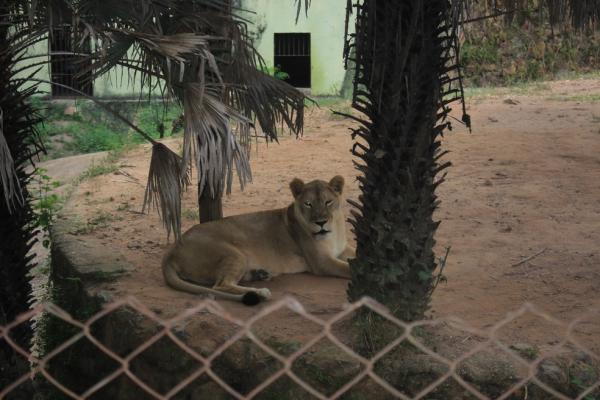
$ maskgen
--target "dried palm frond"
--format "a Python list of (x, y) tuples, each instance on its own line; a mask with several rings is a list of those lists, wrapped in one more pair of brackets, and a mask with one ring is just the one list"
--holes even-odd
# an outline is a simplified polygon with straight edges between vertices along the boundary
[[(187, 166), (193, 159), (198, 173), (198, 184), (201, 192), (207, 184), (212, 197), (220, 196), (224, 190), (230, 194), (234, 167), (237, 172), (242, 189), (252, 179), (247, 148), (239, 142), (249, 143), (251, 121), (231, 107), (219, 100), (218, 95), (214, 90), (208, 89), (200, 83), (188, 83), (184, 95), (184, 138), (183, 165)], [(232, 124), (237, 129), (237, 136), (234, 130)]]
[[(303, 7), (303, 0), (294, 0), (295, 4), (297, 8), (296, 19), (296, 24), (298, 21)], [(304, 0), (304, 7), (306, 15), (308, 16), (308, 10), (310, 6), (311, 2), (311, 0)]]
[(9, 149), (8, 144), (4, 136), (4, 132), (3, 123), (4, 117), (2, 108), (0, 108), (0, 187), (4, 195), (5, 204), (9, 212), (12, 212), (16, 202), (19, 206), (23, 204), (23, 198), (19, 181), (15, 168), (14, 161)]
[(154, 206), (158, 211), (168, 236), (173, 232), (176, 240), (180, 240), (181, 234), (181, 194), (189, 183), (189, 176), (188, 171), (182, 170), (182, 162), (181, 158), (162, 143), (155, 143), (152, 148), (152, 154), (144, 199), (143, 212)]
[(242, 111), (246, 115), (255, 117), (266, 137), (273, 140), (277, 139), (279, 127), (286, 126), (290, 131), (298, 136), (302, 134), (304, 119), (305, 95), (283, 81), (263, 73), (252, 66), (233, 66), (223, 72), (226, 77), (234, 76), (233, 80), (242, 83), (238, 85), (232, 85), (227, 87), (228, 94), (227, 99), (232, 107)]
[(120, 18), (129, 21), (127, 29), (108, 26), (99, 20), (87, 20), (86, 30), (89, 36), (102, 39), (94, 56), (93, 75), (97, 76), (111, 70), (115, 65), (124, 66), (141, 75), (142, 87), (149, 88), (152, 82), (163, 82), (170, 95), (184, 106), (184, 153), (181, 171), (187, 171), (192, 163), (198, 170), (198, 184), (201, 191), (206, 187), (213, 199), (231, 191), (234, 170), (242, 188), (251, 180), (249, 154), (251, 120), (256, 120), (267, 137), (276, 140), (280, 126), (286, 126), (295, 134), (301, 134), (303, 122), (304, 94), (286, 83), (258, 71), (263, 61), (250, 43), (245, 22), (234, 18), (229, 12), (228, 2), (161, 2), (147, 0), (137, 7), (139, 14), (136, 18), (122, 15), (126, 10), (120, 8), (116, 11)]

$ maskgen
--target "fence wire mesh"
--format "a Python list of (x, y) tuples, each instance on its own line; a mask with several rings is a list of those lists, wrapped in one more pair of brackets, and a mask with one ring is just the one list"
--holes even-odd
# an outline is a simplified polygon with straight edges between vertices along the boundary
[[(6, 326), (0, 326), (0, 341), (29, 363), (29, 371), (0, 389), (0, 399), (9, 398), (20, 386), (41, 376), (64, 396), (75, 399), (103, 398), (99, 393), (118, 378), (126, 377), (150, 398), (161, 399), (181, 398), (181, 393), (199, 378), (211, 381), (233, 399), (257, 399), (271, 386), (284, 377), (303, 390), (307, 398), (327, 399), (364, 398), (432, 399), (456, 397), (439, 397), (440, 388), (450, 383), (462, 391), (459, 398), (488, 399), (531, 399), (533, 387), (539, 398), (595, 400), (600, 398), (599, 361), (597, 327), (588, 330), (588, 338), (592, 338), (593, 345), (580, 339), (579, 327), (597, 324), (600, 308), (581, 313), (579, 317), (567, 323), (557, 319), (528, 302), (501, 320), (484, 328), (476, 328), (457, 318), (437, 318), (408, 323), (398, 320), (383, 306), (368, 297), (347, 306), (332, 317), (324, 318), (310, 313), (294, 298), (288, 297), (267, 304), (251, 318), (243, 320), (229, 313), (213, 300), (205, 300), (172, 318), (163, 318), (131, 296), (104, 306), (101, 311), (82, 322), (52, 303), (41, 304)], [(116, 367), (83, 390), (75, 390), (55, 375), (51, 363), (72, 345), (86, 339), (96, 348), (110, 358)], [(159, 390), (155, 384), (132, 366), (136, 358), (164, 342), (168, 340), (193, 360), (199, 366), (166, 390)], [(273, 372), (253, 386), (244, 391), (226, 378), (220, 368), (215, 368), (218, 358), (242, 340), (252, 344), (278, 364)], [(305, 355), (315, 353), (315, 345), (325, 340), (359, 364), (353, 377), (335, 385), (317, 387), (295, 367)], [(97, 336), (92, 326), (125, 306), (159, 326), (127, 355), (117, 351)], [(294, 313), (304, 321), (319, 328), (314, 336), (284, 352), (270, 344), (253, 331), (257, 324), (265, 318), (281, 310)], [(20, 345), (13, 332), (23, 324), (40, 315), (50, 316), (75, 328), (78, 332), (40, 357), (33, 351)], [(502, 355), (512, 366), (513, 378), (509, 385), (491, 394), (484, 387), (465, 375), (465, 363), (477, 354), (489, 352)], [(223, 323), (235, 327), (226, 338), (209, 352), (196, 351), (181, 334), (181, 324), (197, 315), (218, 317)], [(504, 330), (513, 328), (514, 322), (527, 315), (536, 319), (540, 328), (551, 326), (562, 338), (542, 350), (512, 346), (499, 334)], [(396, 332), (394, 337), (367, 353), (358, 350), (340, 335), (339, 324), (344, 321), (355, 321), (354, 325), (344, 325), (344, 330), (363, 329), (361, 338), (365, 336), (365, 326), (357, 322), (359, 315), (377, 323), (370, 327), (381, 331), (370, 334), (379, 337)], [(466, 350), (457, 352), (440, 351), (440, 345), (424, 339), (423, 331), (438, 332), (441, 326), (462, 332), (460, 343), (464, 344), (472, 338)], [(436, 368), (421, 365), (411, 379), (425, 371), (438, 371), (427, 376), (431, 380), (409, 390), (389, 377), (408, 376), (415, 363), (436, 364)], [(572, 363), (563, 371), (555, 365), (548, 367), (547, 361), (565, 354), (566, 349), (585, 365), (584, 376), (575, 376)], [(351, 397), (352, 389), (368, 381), (367, 394)], [(113, 326), (111, 331), (114, 336), (127, 335), (126, 331)], [(548, 372), (560, 375), (563, 379), (547, 380)], [(491, 362), (485, 368), (494, 369), (497, 363)], [(409, 353), (420, 357), (402, 358)], [(85, 354), (80, 354), (81, 362), (85, 364)], [(370, 387), (379, 389), (378, 396)], [(331, 364), (325, 364), (331, 374)], [(576, 387), (575, 393), (566, 387)], [(284, 392), (278, 398), (288, 398)], [(190, 396), (185, 398), (211, 398)], [(380, 367), (385, 358), (385, 367)]]

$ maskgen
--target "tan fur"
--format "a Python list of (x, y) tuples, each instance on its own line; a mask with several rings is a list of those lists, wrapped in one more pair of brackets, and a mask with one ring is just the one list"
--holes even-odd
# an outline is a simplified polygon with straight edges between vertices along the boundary
[[(355, 250), (347, 244), (345, 232), (345, 219), (341, 209), (344, 179), (337, 175), (329, 183), (318, 180), (305, 184), (296, 178), (289, 184), (295, 201), (286, 208), (228, 217), (221, 220), (194, 226), (183, 235), (182, 240), (165, 255), (162, 266), (166, 283), (176, 289), (197, 294), (209, 294), (221, 298), (240, 301), (245, 293), (254, 292), (264, 299), (271, 297), (269, 289), (240, 286), (239, 282), (250, 280), (253, 270), (264, 270), (272, 276), (304, 272), (322, 275), (350, 278), (350, 272), (347, 260), (355, 256)], [(322, 228), (317, 222), (324, 223)]]

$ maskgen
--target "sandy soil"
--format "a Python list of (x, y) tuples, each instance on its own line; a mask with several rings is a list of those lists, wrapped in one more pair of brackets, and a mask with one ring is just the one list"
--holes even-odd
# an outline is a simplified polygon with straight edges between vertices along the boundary
[[(453, 162), (446, 182), (439, 190), (442, 206), (435, 217), (443, 221), (437, 234), (438, 254), (451, 247), (446, 273), (448, 280), (434, 294), (432, 316), (457, 316), (478, 327), (489, 327), (528, 301), (565, 322), (582, 315), (600, 303), (600, 101), (563, 101), (560, 96), (600, 94), (600, 80), (550, 82), (547, 89), (524, 95), (502, 95), (471, 99), (468, 104), (474, 127), (472, 134), (459, 126), (444, 139), (444, 147), (452, 152), (445, 158)], [(166, 236), (155, 212), (148, 216), (139, 214), (150, 155), (148, 147), (130, 152), (122, 161), (121, 170), (130, 176), (110, 174), (83, 182), (74, 194), (74, 208), (84, 221), (96, 223), (88, 234), (98, 237), (109, 247), (121, 252), (137, 267), (134, 273), (102, 289), (110, 291), (115, 298), (133, 295), (163, 316), (172, 315), (194, 304), (198, 297), (170, 290), (163, 282), (159, 262), (167, 245)], [(350, 152), (352, 140), (349, 134), (350, 121), (332, 117), (327, 109), (313, 109), (307, 116), (304, 138), (283, 137), (280, 144), (254, 146), (252, 157), (254, 182), (243, 194), (237, 190), (223, 202), (225, 214), (230, 215), (286, 206), (291, 200), (287, 183), (294, 177), (328, 179), (337, 173), (347, 177), (347, 197), (356, 198), (359, 194)], [(296, 297), (311, 311), (324, 318), (342, 309), (347, 281), (296, 274), (278, 278), (264, 285), (272, 290), (276, 299), (288, 294)], [(550, 323), (539, 318), (522, 318), (507, 326), (512, 338), (540, 346), (555, 344), (561, 334)], [(600, 314), (578, 327), (582, 340), (595, 347), (600, 339)], [(184, 198), (184, 229), (194, 225), (195, 188), (191, 188)], [(245, 319), (257, 310), (222, 301), (225, 308)], [(291, 330), (283, 315), (271, 330)], [(166, 143), (177, 151), (180, 145), (176, 139)], [(539, 253), (536, 257), (519, 265), (514, 264)]]

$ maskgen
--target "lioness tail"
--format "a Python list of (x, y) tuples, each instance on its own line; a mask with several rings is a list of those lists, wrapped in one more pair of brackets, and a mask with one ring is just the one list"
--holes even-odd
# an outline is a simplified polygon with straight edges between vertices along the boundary
[(255, 305), (261, 302), (261, 298), (256, 293), (250, 292), (238, 295), (224, 292), (189, 282), (181, 278), (173, 267), (170, 262), (166, 261), (163, 265), (163, 275), (168, 285), (177, 290), (183, 291), (194, 294), (199, 294), (212, 295), (216, 298), (241, 302), (246, 305)]

